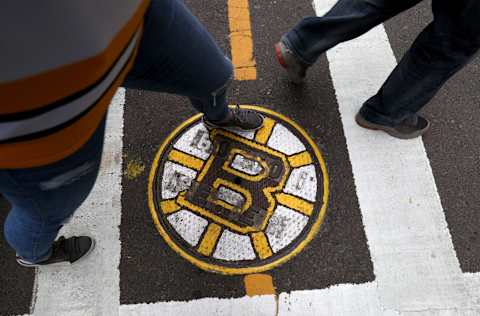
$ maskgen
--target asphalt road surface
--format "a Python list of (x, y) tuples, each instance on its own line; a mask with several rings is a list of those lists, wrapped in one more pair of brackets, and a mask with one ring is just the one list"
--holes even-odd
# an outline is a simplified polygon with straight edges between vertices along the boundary
[[(373, 132), (358, 131), (354, 125), (349, 106), (358, 108), (370, 91), (378, 89), (385, 67), (387, 76), (391, 65), (383, 60), (398, 61), (417, 35), (432, 19), (429, 0), (394, 18), (349, 46), (341, 47), (320, 58), (309, 72), (308, 81), (302, 86), (291, 85), (274, 59), (273, 44), (302, 17), (315, 14), (311, 1), (249, 0), (249, 9), (256, 76), (254, 80), (235, 80), (230, 91), (231, 104), (256, 105), (281, 114), (297, 123), (319, 148), (328, 172), (329, 197), (325, 217), (316, 236), (295, 256), (285, 263), (255, 275), (252, 282), (243, 275), (228, 275), (205, 271), (181, 256), (162, 237), (154, 223), (149, 207), (148, 190), (150, 172), (159, 147), (176, 127), (195, 114), (185, 98), (150, 91), (132, 90), (121, 91), (113, 103), (103, 172), (94, 193), (66, 229), (65, 234), (92, 233), (100, 243), (91, 258), (73, 268), (47, 268), (37, 271), (22, 268), (16, 265), (13, 251), (0, 238), (0, 315), (115, 315), (185, 315), (193, 313), (210, 315), (480, 315), (480, 309), (480, 166), (480, 80), (480, 59), (476, 58), (446, 85), (422, 112), (432, 121), (432, 129), (419, 141), (398, 142)], [(227, 4), (225, 0), (198, 1), (186, 0), (187, 5), (205, 25), (229, 56), (235, 54), (229, 17), (240, 0)], [(0, 198), (0, 216), (3, 222), (10, 206)], [(333, 1), (315, 1), (317, 14)], [(266, 297), (250, 297), (251, 293), (266, 294)]]

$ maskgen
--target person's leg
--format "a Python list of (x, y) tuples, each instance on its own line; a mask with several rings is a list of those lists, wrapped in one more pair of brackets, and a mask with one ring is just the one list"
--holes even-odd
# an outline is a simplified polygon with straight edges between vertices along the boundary
[(425, 28), (416, 40), (375, 96), (369, 99), (363, 106), (360, 113), (363, 118), (372, 123), (392, 126), (396, 126), (413, 117), (425, 104), (429, 102), (446, 81), (466, 64), (480, 50), (480, 24), (478, 20), (480, 16), (480, 1), (474, 0), (457, 1), (441, 0), (433, 0), (434, 21)]
[(206, 120), (213, 122), (221, 121), (228, 118), (230, 114), (226, 98), (227, 90), (232, 79), (233, 68), (231, 63), (202, 24), (195, 18), (182, 1), (178, 0), (153, 0), (146, 14), (143, 34), (135, 64), (125, 83), (126, 87), (173, 93), (189, 97), (194, 107), (199, 111), (204, 113)]
[[(105, 122), (103, 122), (88, 142), (78, 151), (72, 155), (58, 162), (45, 166), (25, 169), (7, 170), (0, 170), (0, 192), (10, 203), (12, 207), (4, 224), (4, 232), (7, 241), (21, 259), (28, 263), (36, 263), (46, 261), (52, 254), (52, 246), (59, 230), (63, 224), (85, 200), (94, 184), (98, 173), (102, 153)], [(93, 247), (93, 242), (85, 237), (74, 241), (81, 251), (83, 246), (85, 253), (71, 254), (74, 255), (83, 255)], [(73, 239), (66, 243), (71, 244)]]
[(282, 37), (282, 41), (293, 53), (298, 58), (307, 65), (313, 64), (318, 58), (322, 54), (329, 49), (340, 43), (357, 37), (363, 34), (375, 26), (422, 1), (423, 0), (340, 0), (335, 5), (328, 13), (321, 17), (307, 17), (303, 19), (293, 28)]

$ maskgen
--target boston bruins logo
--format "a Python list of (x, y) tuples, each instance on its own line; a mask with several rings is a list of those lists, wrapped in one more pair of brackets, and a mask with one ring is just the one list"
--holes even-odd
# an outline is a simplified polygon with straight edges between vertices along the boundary
[(317, 232), (325, 214), (328, 197), (328, 179), (324, 161), (316, 145), (298, 125), (280, 114), (258, 107), (248, 106), (265, 114), (265, 124), (259, 131), (246, 133), (216, 129), (209, 132), (202, 123), (200, 115), (196, 115), (182, 124), (168, 137), (156, 155), (150, 174), (149, 187), (149, 204), (152, 216), (158, 230), (169, 246), (183, 257), (202, 269), (227, 274), (242, 274), (260, 272), (270, 269), (286, 261), (301, 251)]

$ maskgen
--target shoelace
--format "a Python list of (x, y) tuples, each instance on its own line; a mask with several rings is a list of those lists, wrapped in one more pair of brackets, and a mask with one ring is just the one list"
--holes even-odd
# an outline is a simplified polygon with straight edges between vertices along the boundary
[(252, 111), (251, 110), (241, 109), (239, 105), (237, 104), (232, 110), (232, 115), (234, 119), (241, 123), (245, 123), (247, 120)]

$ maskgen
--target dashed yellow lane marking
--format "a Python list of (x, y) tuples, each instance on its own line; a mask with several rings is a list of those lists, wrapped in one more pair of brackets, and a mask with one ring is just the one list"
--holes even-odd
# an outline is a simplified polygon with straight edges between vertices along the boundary
[(314, 205), (304, 200), (289, 194), (284, 193), (280, 193), (275, 195), (278, 202), (279, 203), (289, 208), (297, 211), (304, 214), (304, 215), (311, 216), (312, 214)]
[(310, 155), (307, 151), (303, 151), (303, 152), (293, 155), (289, 157), (288, 158), (289, 164), (290, 162), (291, 167), (296, 168), (308, 165), (312, 163), (312, 159)]
[(203, 160), (197, 158), (176, 150), (172, 150), (169, 155), (169, 160), (171, 160), (175, 162), (177, 162), (185, 166), (198, 171), (202, 169), (204, 162)]
[(266, 295), (276, 295), (276, 290), (273, 284), (273, 280), (271, 276), (267, 274), (251, 274), (245, 276), (244, 281), (245, 288), (247, 296)]
[(211, 255), (220, 235), (221, 231), (221, 227), (215, 223), (211, 223), (208, 227), (206, 232), (198, 248), (198, 252), (206, 256), (210, 256)]
[(177, 204), (175, 200), (165, 200), (160, 203), (161, 209), (164, 212), (162, 213), (168, 214), (173, 213), (181, 209), (180, 205)]
[(255, 136), (255, 141), (261, 144), (266, 144), (273, 130), (274, 124), (275, 126), (275, 122), (273, 119), (266, 117), (264, 120), (264, 124), (262, 128), (258, 130)]
[(251, 235), (254, 247), (258, 254), (261, 259), (265, 259), (272, 256), (272, 251), (269, 245), (266, 235), (262, 232), (256, 232), (258, 233), (254, 233)]
[(228, 13), (230, 32), (231, 41), (232, 61), (234, 65), (234, 78), (237, 80), (256, 80), (257, 76), (256, 65), (253, 52), (253, 44), (248, 0), (228, 0)]

